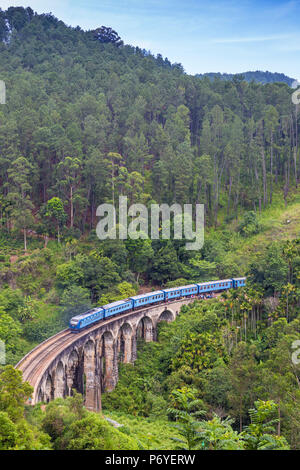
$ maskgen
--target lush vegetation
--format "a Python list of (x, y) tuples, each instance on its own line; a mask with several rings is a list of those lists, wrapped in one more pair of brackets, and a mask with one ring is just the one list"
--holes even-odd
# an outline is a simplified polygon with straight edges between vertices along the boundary
[[(259, 449), (298, 449), (300, 440), (300, 375), (299, 366), (291, 362), (292, 342), (300, 338), (300, 253), (298, 117), (291, 99), (292, 91), (286, 83), (259, 84), (234, 77), (231, 81), (188, 76), (180, 65), (123, 43), (115, 31), (107, 27), (85, 32), (79, 28), (69, 28), (51, 15), (37, 15), (29, 8), (11, 8), (0, 12), (0, 78), (7, 84), (7, 104), (0, 109), (0, 338), (5, 343), (7, 366), (0, 371), (0, 449), (138, 449), (142, 448)], [(140, 344), (136, 365), (120, 365), (120, 380), (115, 391), (102, 397), (104, 414), (124, 426), (115, 429), (102, 417), (86, 411), (80, 395), (33, 408), (24, 405), (32, 390), (12, 367), (31, 348), (66, 326), (70, 317), (91, 307), (127, 297), (140, 290), (245, 275), (248, 280), (247, 289), (225, 293), (220, 300), (198, 302), (182, 311), (175, 323), (161, 325), (158, 343)], [(185, 251), (185, 240), (98, 240), (95, 233), (97, 206), (104, 202), (118, 203), (119, 195), (126, 195), (131, 203), (205, 203), (206, 242), (200, 251)]]

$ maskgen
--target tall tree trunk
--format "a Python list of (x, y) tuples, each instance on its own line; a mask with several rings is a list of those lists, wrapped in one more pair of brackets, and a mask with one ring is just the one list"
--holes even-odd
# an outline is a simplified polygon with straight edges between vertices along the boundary
[(272, 195), (273, 187), (273, 132), (271, 131), (271, 142), (270, 159), (270, 204), (272, 204), (272, 199), (273, 193)]
[(73, 187), (71, 184), (70, 189), (70, 227), (73, 228), (74, 221), (73, 219), (74, 215), (73, 210)]
[(279, 437), (281, 434), (281, 412), (280, 401), (279, 399), (278, 410), (278, 418), (277, 433)]
[(230, 204), (231, 193), (232, 187), (232, 178), (230, 173), (229, 178), (229, 188), (228, 197), (227, 212), (227, 216), (229, 216)]
[(293, 116), (291, 116), (290, 127), (290, 134), (291, 146), (293, 154), (294, 170), (295, 183), (296, 189), (298, 185), (297, 172), (297, 158), (296, 141), (295, 132), (294, 134)]
[(261, 213), (262, 204), (261, 203), (261, 194), (259, 184), (259, 178), (257, 169), (256, 165), (256, 161), (254, 164), (254, 168), (255, 176), (256, 181), (259, 193), (258, 195), (259, 203), (259, 213)]
[(23, 228), (24, 242), (24, 251), (26, 254), (27, 250), (27, 232), (26, 228)]
[(266, 169), (265, 154), (263, 146), (261, 149), (262, 164), (263, 182), (263, 203), (264, 207), (266, 207), (267, 199), (267, 182), (266, 173)]

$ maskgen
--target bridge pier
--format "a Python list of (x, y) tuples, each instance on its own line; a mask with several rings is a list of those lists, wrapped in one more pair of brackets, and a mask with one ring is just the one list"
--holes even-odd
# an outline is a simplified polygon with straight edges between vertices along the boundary
[(112, 391), (115, 387), (118, 380), (118, 369), (117, 346), (114, 341), (113, 337), (111, 333), (103, 334), (103, 349), (104, 349), (103, 353), (104, 357), (103, 366), (103, 377), (104, 375), (103, 383), (104, 387), (103, 387), (105, 391)]
[(99, 411), (100, 409), (101, 395), (99, 375), (96, 366), (96, 356), (95, 345), (92, 341), (88, 341), (84, 349), (84, 375), (85, 381), (84, 386), (85, 406), (88, 410), (93, 411)]

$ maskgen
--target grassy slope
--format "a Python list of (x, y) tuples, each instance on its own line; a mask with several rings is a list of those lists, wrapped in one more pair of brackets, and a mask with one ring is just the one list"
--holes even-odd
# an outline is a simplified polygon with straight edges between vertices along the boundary
[(285, 209), (282, 193), (275, 193), (272, 205), (267, 207), (258, 217), (258, 221), (262, 226), (261, 232), (255, 235), (245, 238), (241, 237), (235, 230), (240, 221), (229, 224), (226, 228), (233, 234), (230, 244), (230, 251), (234, 259), (241, 267), (241, 271), (245, 273), (248, 265), (255, 254), (262, 251), (270, 243), (277, 240), (290, 240), (300, 237), (300, 188), (290, 196), (290, 201)]

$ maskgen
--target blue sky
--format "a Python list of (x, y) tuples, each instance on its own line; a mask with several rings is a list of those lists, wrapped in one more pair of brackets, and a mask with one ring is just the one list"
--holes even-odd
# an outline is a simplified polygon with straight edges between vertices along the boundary
[(254, 0), (250, 1), (220, 0), (44, 0), (32, 0), (28, 2), (0, 0), (2, 10), (10, 6), (30, 6), (39, 13), (50, 12), (70, 26), (80, 25), (83, 29), (92, 29), (102, 25), (110, 26), (117, 31), (125, 43), (148, 49), (155, 54), (160, 53), (173, 62), (181, 62), (187, 73), (219, 72), (236, 73), (248, 70), (268, 70), (274, 72), (281, 72), (300, 80), (300, 0)]

